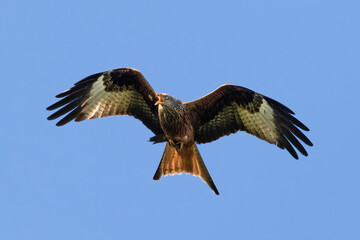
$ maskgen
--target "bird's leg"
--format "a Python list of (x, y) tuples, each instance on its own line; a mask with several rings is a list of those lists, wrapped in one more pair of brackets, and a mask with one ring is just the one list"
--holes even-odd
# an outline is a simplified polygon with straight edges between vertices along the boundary
[(182, 150), (184, 146), (184, 143), (180, 142), (175, 142), (171, 139), (167, 140), (169, 141), (170, 146), (175, 148), (177, 151), (178, 152)]
[(183, 149), (184, 143), (180, 142), (176, 143), (175, 142), (174, 146), (177, 151), (178, 152), (179, 152)]
[(180, 142), (181, 143), (177, 143), (175, 146), (178, 152), (182, 150), (184, 145), (184, 143)]
[(171, 147), (175, 147), (175, 145), (176, 145), (172, 139), (168, 139), (169, 144)]

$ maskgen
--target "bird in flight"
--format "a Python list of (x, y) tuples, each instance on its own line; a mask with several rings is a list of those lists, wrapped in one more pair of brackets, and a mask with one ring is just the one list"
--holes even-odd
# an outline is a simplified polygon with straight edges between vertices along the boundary
[(156, 135), (149, 139), (154, 143), (167, 142), (159, 165), (153, 179), (158, 181), (162, 176), (187, 173), (200, 177), (218, 196), (219, 193), (205, 165), (196, 144), (213, 142), (223, 136), (242, 131), (246, 132), (288, 151), (297, 160), (298, 155), (294, 148), (304, 155), (309, 155), (299, 140), (310, 146), (314, 144), (299, 130), (310, 131), (307, 127), (293, 116), (294, 112), (279, 102), (246, 88), (234, 85), (223, 85), (207, 95), (194, 101), (184, 102), (164, 93), (156, 93), (144, 77), (138, 70), (130, 68), (117, 69), (91, 75), (78, 82), (71, 88), (55, 96), (62, 99), (47, 108), (47, 110), (60, 109), (48, 117), (49, 121), (65, 115), (56, 125), (61, 126), (73, 120), (78, 122), (87, 119), (92, 119), (118, 115), (129, 115), (138, 119)]

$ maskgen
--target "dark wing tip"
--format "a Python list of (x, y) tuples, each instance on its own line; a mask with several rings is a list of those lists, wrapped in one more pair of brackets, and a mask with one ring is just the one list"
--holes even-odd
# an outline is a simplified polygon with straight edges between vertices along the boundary
[(312, 142), (309, 140), (301, 130), (306, 131), (310, 131), (310, 129), (306, 126), (303, 123), (293, 116), (295, 113), (290, 109), (284, 105), (270, 98), (266, 97), (265, 96), (265, 100), (276, 110), (275, 116), (276, 114), (276, 120), (277, 124), (280, 128), (280, 132), (281, 134), (278, 146), (286, 149), (295, 159), (299, 159), (298, 155), (294, 149), (294, 146), (303, 156), (308, 156), (308, 154), (304, 147), (299, 141), (298, 138), (308, 146), (313, 146)]
[(305, 131), (310, 131), (310, 129), (306, 126), (303, 123), (293, 116), (295, 114), (291, 109), (279, 102), (271, 98), (264, 96), (263, 96), (267, 102), (275, 108), (287, 118), (294, 124), (300, 128)]
[(299, 160), (298, 154), (297, 154), (295, 150), (294, 151), (293, 153), (292, 150), (287, 149), (292, 156), (297, 160)]
[(293, 147), (283, 134), (282, 133), (278, 140), (278, 146), (281, 148), (285, 148), (294, 158), (298, 160), (299, 159), (298, 155)]
[(278, 109), (280, 110), (294, 115), (295, 113), (289, 108), (283, 104), (269, 97), (263, 96), (266, 101), (274, 106)]
[(300, 121), (298, 119), (291, 115), (288, 115), (291, 117), (288, 117), (291, 122), (300, 128), (305, 131), (309, 131), (311, 130)]
[(64, 125), (70, 121), (65, 121), (67, 122), (60, 120), (62, 121), (57, 122), (56, 125), (57, 126), (59, 127)]
[(51, 115), (46, 119), (53, 120), (65, 114), (68, 114), (55, 125), (60, 126), (64, 125), (74, 119), (80, 113), (82, 108), (81, 105), (86, 99), (87, 94), (90, 90), (94, 82), (98, 80), (98, 78), (105, 72), (100, 72), (102, 73), (97, 73), (89, 76), (75, 83), (73, 87), (55, 96), (57, 98), (64, 98), (46, 108), (48, 111), (54, 110), (60, 108), (59, 110)]
[(53, 120), (57, 118), (53, 116), (55, 114), (50, 115), (48, 118), (47, 116), (47, 120)]
[(69, 90), (67, 90), (61, 93), (56, 95), (55, 97), (57, 98), (61, 98), (66, 96)]
[(310, 131), (310, 129), (304, 125), (304, 128), (301, 129), (305, 131)]
[(294, 154), (291, 150), (287, 149), (293, 157), (297, 160), (299, 160), (298, 154), (297, 154), (295, 150), (294, 149)]

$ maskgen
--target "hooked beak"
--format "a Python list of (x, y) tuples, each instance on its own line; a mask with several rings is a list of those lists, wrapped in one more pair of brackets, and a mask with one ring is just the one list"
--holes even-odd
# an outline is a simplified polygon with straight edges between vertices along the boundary
[(164, 99), (161, 93), (160, 93), (156, 95), (158, 99), (158, 100), (155, 104), (155, 106), (160, 104), (163, 105), (164, 103)]

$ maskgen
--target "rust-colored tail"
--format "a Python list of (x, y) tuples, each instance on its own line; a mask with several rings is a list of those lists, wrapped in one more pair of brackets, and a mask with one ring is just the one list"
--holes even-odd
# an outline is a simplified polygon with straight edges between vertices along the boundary
[(161, 161), (157, 170), (153, 178), (155, 180), (159, 180), (162, 176), (178, 174), (182, 174), (182, 172), (190, 173), (195, 176), (199, 176), (204, 182), (208, 184), (215, 194), (220, 195), (205, 165), (195, 143), (190, 144), (184, 146), (182, 150), (178, 152), (175, 147), (171, 147), (169, 143), (167, 142)]

